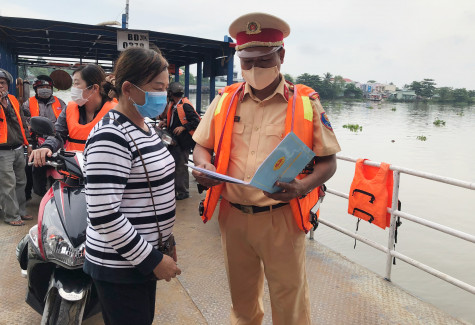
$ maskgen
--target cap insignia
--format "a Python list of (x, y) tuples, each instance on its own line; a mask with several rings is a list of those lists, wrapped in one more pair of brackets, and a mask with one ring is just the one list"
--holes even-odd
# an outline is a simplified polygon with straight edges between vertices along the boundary
[(248, 22), (246, 28), (246, 34), (257, 34), (261, 32), (261, 27), (259, 23), (254, 21), (250, 22)]

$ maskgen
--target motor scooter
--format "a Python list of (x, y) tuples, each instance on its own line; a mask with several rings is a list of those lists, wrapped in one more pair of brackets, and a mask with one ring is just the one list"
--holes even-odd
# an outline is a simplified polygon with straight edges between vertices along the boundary
[[(28, 284), (26, 302), (35, 310), (42, 315), (41, 324), (81, 324), (82, 320), (100, 312), (100, 304), (91, 278), (83, 272), (82, 268), (85, 258), (85, 246), (87, 222), (87, 214), (83, 174), (82, 172), (83, 156), (81, 152), (67, 152), (61, 149), (48, 158), (46, 164), (53, 167), (63, 176), (63, 180), (57, 180), (42, 198), (38, 213), (38, 223), (30, 229), (28, 234), (17, 245), (16, 254), (22, 270), (22, 274), (28, 278)], [(32, 117), (31, 122), (32, 129), (41, 134), (54, 135), (54, 126), (49, 119), (42, 117)]]

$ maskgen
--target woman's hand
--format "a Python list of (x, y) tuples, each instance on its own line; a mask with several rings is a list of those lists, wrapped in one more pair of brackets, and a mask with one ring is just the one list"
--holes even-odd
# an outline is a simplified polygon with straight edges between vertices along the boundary
[(45, 165), (46, 163), (46, 157), (51, 157), (52, 155), (52, 151), (48, 148), (41, 148), (32, 151), (30, 156), (28, 162), (33, 162), (34, 167), (41, 167)]
[[(160, 263), (156, 266), (153, 272), (157, 279), (164, 279), (168, 282), (172, 280), (171, 279), (176, 277), (176, 276), (181, 274), (181, 270), (178, 268), (174, 259), (169, 256), (164, 254), (162, 259)], [(176, 257), (176, 252), (174, 253), (175, 257)]]

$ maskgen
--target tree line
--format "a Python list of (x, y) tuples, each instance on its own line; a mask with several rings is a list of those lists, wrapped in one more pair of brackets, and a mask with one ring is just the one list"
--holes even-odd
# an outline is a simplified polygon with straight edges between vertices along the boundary
[(437, 88), (434, 79), (427, 78), (420, 81), (414, 81), (410, 84), (404, 86), (414, 91), (419, 100), (429, 100), (437, 102), (447, 103), (452, 102), (460, 102), (475, 103), (475, 90), (468, 90), (465, 88), (441, 87)]
[(303, 84), (312, 88), (317, 91), (322, 99), (327, 99), (331, 100), (341, 98), (346, 98), (359, 99), (363, 98), (363, 92), (360, 88), (356, 87), (354, 83), (346, 83), (343, 78), (344, 77), (338, 75), (334, 76), (328, 72), (321, 77), (318, 75), (313, 75), (306, 73), (299, 75), (295, 80), (290, 74), (284, 74), (285, 79), (293, 83), (299, 84)]

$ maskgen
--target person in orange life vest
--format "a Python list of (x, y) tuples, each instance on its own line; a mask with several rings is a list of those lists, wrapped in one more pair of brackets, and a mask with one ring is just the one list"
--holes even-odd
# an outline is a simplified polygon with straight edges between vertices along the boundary
[[(279, 70), (286, 54), (282, 39), (290, 34), (290, 27), (282, 19), (263, 13), (252, 13), (240, 17), (231, 24), (228, 32), (237, 41), (236, 49), (245, 83), (228, 86), (211, 103), (193, 136), (196, 143), (194, 150), (194, 161), (196, 166), (247, 181), (251, 180), (257, 168), (291, 129), (314, 151), (317, 157), (312, 173), (288, 183), (276, 182), (282, 191), (271, 194), (255, 188), (215, 181), (198, 172), (192, 172), (199, 183), (208, 187), (202, 218), (206, 223), (211, 217), (221, 195), (221, 200), (218, 217), (220, 227), (232, 302), (231, 313), (231, 324), (260, 324), (263, 318), (262, 299), (264, 288), (264, 274), (268, 281), (274, 324), (310, 324), (310, 307), (305, 267), (305, 232), (310, 229), (309, 210), (317, 201), (316, 188), (332, 177), (336, 170), (336, 154), (340, 148), (327, 117), (314, 91), (303, 85), (293, 85), (284, 79)], [(214, 153), (215, 159), (214, 164), (210, 161)]]
[(117, 104), (104, 92), (105, 80), (105, 73), (102, 68), (96, 65), (90, 64), (79, 68), (73, 72), (73, 85), (71, 89), (71, 98), (73, 101), (69, 102), (66, 108), (61, 112), (55, 125), (56, 132), (62, 139), (52, 136), (48, 137), (40, 148), (33, 151), (30, 160), (34, 162), (34, 167), (44, 166), (46, 157), (60, 149), (63, 143), (66, 150), (76, 150), (83, 151), (88, 135), (96, 123), (101, 120), (104, 115)]
[(176, 165), (175, 184), (176, 199), (181, 200), (189, 197), (189, 175), (187, 166), (189, 154), (195, 143), (191, 137), (200, 122), (200, 118), (188, 98), (184, 97), (184, 87), (178, 82), (171, 82), (168, 88), (168, 96), (169, 100), (166, 111), (161, 115), (166, 115), (164, 122), (159, 124), (159, 126), (166, 125), (167, 129), (174, 134), (177, 144), (168, 146), (168, 149), (175, 160)]
[(0, 69), (0, 213), (7, 224), (14, 226), (20, 226), (24, 225), (23, 220), (30, 220), (34, 218), (26, 214), (26, 207), (25, 188), (26, 180), (25, 167), (24, 146), (28, 146), (28, 154), (31, 154), (32, 147), (29, 144), (30, 138), (24, 114), (20, 108), (18, 100), (12, 95), (8, 93), (9, 86), (13, 83), (13, 79), (10, 73), (4, 69)]
[[(33, 88), (35, 92), (35, 96), (30, 97), (22, 106), (22, 109), (26, 118), (28, 125), (32, 116), (43, 116), (55, 123), (62, 110), (66, 108), (65, 102), (53, 95), (53, 88), (54, 84), (52, 79), (48, 76), (39, 74), (33, 84)], [(41, 167), (37, 168), (33, 171), (33, 167), (26, 165), (25, 170), (27, 177), (27, 183), (25, 189), (26, 200), (32, 199), (31, 198), (32, 187), (37, 195), (43, 196), (46, 190), (46, 169)], [(33, 137), (32, 145), (35, 150), (38, 145)]]

